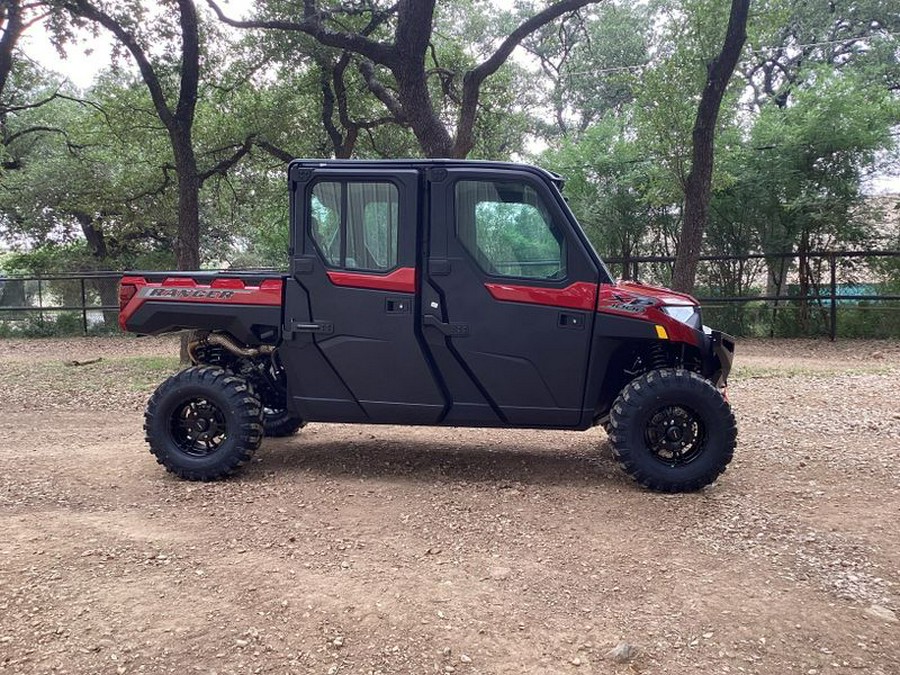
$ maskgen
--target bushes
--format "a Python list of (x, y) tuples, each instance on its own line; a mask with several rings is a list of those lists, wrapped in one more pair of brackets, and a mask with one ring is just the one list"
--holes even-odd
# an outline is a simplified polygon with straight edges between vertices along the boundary
[[(705, 324), (738, 337), (774, 337), (793, 338), (830, 336), (830, 307), (827, 300), (820, 304), (812, 302), (807, 304), (805, 321), (800, 301), (781, 301), (776, 309), (773, 302), (756, 302), (716, 305), (713, 301), (703, 305), (703, 319)], [(900, 301), (843, 301), (839, 299), (837, 307), (837, 338), (900, 338)]]
[[(5, 312), (0, 315), (0, 338), (32, 338), (80, 336), (85, 334), (83, 316), (81, 312), (44, 310), (43, 312)], [(104, 323), (102, 315), (97, 317), (97, 310), (88, 310), (87, 335), (109, 335), (119, 333), (118, 326)]]

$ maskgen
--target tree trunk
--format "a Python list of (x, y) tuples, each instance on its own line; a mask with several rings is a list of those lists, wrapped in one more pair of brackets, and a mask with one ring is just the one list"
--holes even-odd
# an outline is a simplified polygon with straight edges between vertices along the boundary
[(714, 137), (722, 100), (743, 48), (746, 37), (746, 29), (750, 0), (732, 0), (730, 17), (724, 43), (720, 52), (707, 66), (707, 81), (699, 104), (692, 135), (692, 166), (685, 183), (684, 219), (677, 249), (672, 285), (675, 290), (691, 292), (694, 288), (703, 238), (707, 227), (714, 158)]
[(200, 268), (199, 241), (199, 200), (200, 182), (195, 154), (193, 149), (190, 129), (180, 125), (170, 136), (175, 158), (176, 173), (178, 182), (178, 230), (175, 245), (177, 270), (195, 270)]
[[(87, 213), (81, 211), (72, 213), (80, 225), (92, 257), (96, 260), (100, 269), (109, 269), (109, 249), (102, 229), (97, 226), (95, 218)], [(114, 307), (118, 306), (117, 278), (99, 278), (93, 280), (92, 284), (100, 296), (101, 304), (105, 306)], [(103, 310), (104, 324), (107, 328), (113, 328), (117, 325), (118, 310)]]
[[(175, 247), (177, 269), (185, 271), (196, 270), (200, 268), (199, 241), (199, 200), (200, 182), (195, 155), (192, 144), (190, 123), (176, 126), (170, 134), (171, 142), (175, 158), (176, 172), (178, 183), (178, 228)], [(192, 339), (193, 332), (182, 333), (179, 353), (180, 363), (187, 366), (190, 362), (188, 346)]]
[(3, 94), (14, 64), (14, 51), (24, 28), (19, 0), (8, 0), (0, 4), (0, 29), (2, 29), (2, 37), (0, 37), (0, 98)]
[(425, 156), (429, 158), (448, 158), (453, 156), (454, 142), (443, 122), (439, 118), (435, 112), (430, 98), (426, 80), (416, 72), (411, 75), (397, 78), (400, 89), (400, 99), (408, 122)]

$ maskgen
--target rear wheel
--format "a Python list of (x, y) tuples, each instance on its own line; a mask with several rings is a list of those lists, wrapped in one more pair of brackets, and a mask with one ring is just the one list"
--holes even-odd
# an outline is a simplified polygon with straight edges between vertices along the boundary
[(232, 474), (252, 458), (262, 439), (262, 405), (245, 380), (216, 367), (200, 366), (186, 369), (166, 380), (155, 392), (148, 403), (144, 427), (151, 452), (168, 471), (188, 480), (215, 480)]
[(282, 409), (274, 409), (265, 407), (263, 413), (263, 424), (265, 436), (270, 437), (286, 437), (294, 434), (306, 424), (303, 420), (291, 414), (288, 410)]
[(663, 369), (649, 372), (637, 378), (627, 385), (613, 405), (610, 416), (609, 434), (614, 454), (627, 473), (644, 487), (663, 492), (684, 492), (697, 490), (711, 483), (725, 470), (733, 455), (737, 432), (735, 419), (727, 401), (711, 383), (696, 373), (681, 369)]

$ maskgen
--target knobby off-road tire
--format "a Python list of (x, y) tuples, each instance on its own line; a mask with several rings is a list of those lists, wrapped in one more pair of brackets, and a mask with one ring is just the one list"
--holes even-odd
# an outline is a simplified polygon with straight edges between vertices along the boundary
[(713, 482), (726, 468), (733, 456), (737, 433), (735, 418), (727, 401), (711, 383), (696, 373), (681, 369), (660, 369), (644, 374), (627, 385), (613, 404), (610, 416), (609, 435), (614, 455), (627, 473), (643, 487), (662, 492), (687, 492), (697, 490)]
[(184, 479), (206, 481), (219, 479), (233, 474), (251, 458), (260, 445), (263, 435), (261, 402), (246, 381), (220, 368), (208, 366), (195, 366), (182, 371), (167, 379), (152, 395), (147, 408), (144, 427), (151, 452), (168, 471)]
[(287, 410), (264, 408), (263, 415), (263, 421), (264, 433), (266, 437), (283, 437), (290, 436), (298, 432), (306, 423), (301, 419), (294, 416)]

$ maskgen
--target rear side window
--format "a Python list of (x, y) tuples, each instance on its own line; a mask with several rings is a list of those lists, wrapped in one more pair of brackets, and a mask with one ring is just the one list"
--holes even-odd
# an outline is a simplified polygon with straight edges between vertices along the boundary
[(374, 271), (387, 271), (397, 266), (399, 192), (393, 183), (382, 182), (322, 181), (312, 187), (309, 205), (309, 216), (311, 235), (326, 263), (331, 267), (355, 270)]
[(457, 234), (461, 242), (487, 274), (494, 276), (536, 279), (561, 279), (566, 276), (565, 243), (563, 236), (554, 224), (550, 213), (539, 194), (527, 183), (512, 181), (461, 180), (456, 184), (455, 193)]

